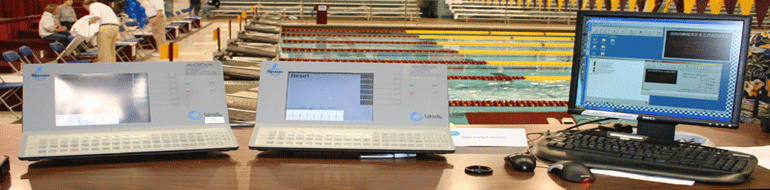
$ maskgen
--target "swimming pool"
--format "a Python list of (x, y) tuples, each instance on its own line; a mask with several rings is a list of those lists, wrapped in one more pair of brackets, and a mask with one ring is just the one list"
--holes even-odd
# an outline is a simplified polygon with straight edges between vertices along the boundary
[(330, 61), (432, 63), (448, 64), (449, 86), (449, 101), (462, 102), (472, 101), (477, 105), (457, 106), (450, 106), (450, 122), (458, 124), (468, 124), (465, 113), (474, 112), (566, 112), (566, 106), (520, 106), (489, 104), (490, 101), (519, 101), (532, 100), (562, 102), (568, 101), (571, 70), (571, 63), (573, 39), (571, 33), (472, 31), (412, 30), (355, 30), (333, 29), (299, 29), (290, 28), (284, 29), (281, 60), (318, 61)]

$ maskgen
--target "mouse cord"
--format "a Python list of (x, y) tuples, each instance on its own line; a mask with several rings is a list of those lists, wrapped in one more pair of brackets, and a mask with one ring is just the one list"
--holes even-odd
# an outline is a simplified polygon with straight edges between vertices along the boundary
[[(527, 136), (527, 141), (528, 144), (527, 149), (527, 153), (528, 153), (534, 157), (537, 161), (547, 166), (549, 166), (551, 165), (543, 161), (539, 158), (532, 152), (532, 148), (535, 146), (534, 142), (539, 139), (545, 136), (550, 135), (550, 130), (547, 130), (545, 131), (533, 133), (528, 133)], [(534, 139), (530, 139), (529, 136), (530, 135), (535, 135), (533, 134), (537, 134), (541, 135)]]
[[(534, 142), (542, 137), (550, 135), (550, 130), (545, 130), (547, 131), (528, 133), (526, 134), (527, 142), (527, 148), (526, 153), (530, 154), (539, 162), (547, 166), (548, 166), (552, 165), (543, 161), (532, 152), (532, 148), (535, 146)], [(581, 126), (586, 124), (595, 123), (603, 121), (612, 120), (612, 118), (604, 118), (602, 119), (592, 120), (583, 123), (577, 124), (568, 128), (559, 131), (567, 131)], [(539, 135), (538, 137), (534, 139), (530, 139), (529, 135)], [(510, 156), (518, 153), (514, 153), (507, 155)]]

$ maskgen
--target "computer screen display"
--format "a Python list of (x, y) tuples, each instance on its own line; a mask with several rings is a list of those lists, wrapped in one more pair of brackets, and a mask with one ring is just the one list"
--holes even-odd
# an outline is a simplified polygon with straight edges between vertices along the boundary
[(337, 73), (315, 72), (289, 72), (287, 84), (286, 111), (285, 120), (292, 120), (325, 121), (373, 121), (373, 95), (374, 73)]
[(147, 73), (112, 73), (108, 74), (80, 74), (58, 75), (54, 76), (55, 118), (57, 127), (73, 126), (106, 125), (129, 123), (143, 123), (150, 122), (150, 112), (148, 94)]
[(584, 11), (579, 13), (574, 50), (572, 80), (569, 109), (570, 113), (628, 119), (650, 122), (684, 123), (734, 128), (738, 128), (743, 72), (747, 53), (750, 18), (745, 16), (644, 13)]

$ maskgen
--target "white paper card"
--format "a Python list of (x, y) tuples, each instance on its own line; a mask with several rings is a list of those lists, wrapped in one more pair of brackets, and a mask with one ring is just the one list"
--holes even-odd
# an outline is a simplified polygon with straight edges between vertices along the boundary
[(456, 146), (493, 146), (516, 147), (527, 147), (527, 141), (525, 129), (518, 128), (455, 128), (451, 130), (453, 141)]
[(695, 181), (682, 179), (654, 176), (626, 172), (610, 170), (598, 169), (594, 168), (590, 169), (592, 173), (596, 174), (600, 174), (618, 177), (622, 177), (627, 178), (641, 180), (656, 182), (672, 184), (681, 185), (686, 185), (690, 186), (694, 185)]
[(720, 148), (733, 151), (745, 153), (753, 155), (757, 157), (759, 162), (758, 165), (762, 166), (762, 167), (770, 169), (770, 145), (766, 146), (746, 147), (718, 147)]

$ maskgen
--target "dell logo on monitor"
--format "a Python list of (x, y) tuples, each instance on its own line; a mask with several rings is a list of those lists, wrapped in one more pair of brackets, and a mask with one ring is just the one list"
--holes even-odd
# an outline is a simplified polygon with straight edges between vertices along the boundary
[(656, 120), (656, 118), (648, 116), (641, 116), (641, 119), (644, 120)]

